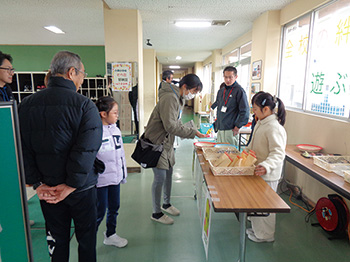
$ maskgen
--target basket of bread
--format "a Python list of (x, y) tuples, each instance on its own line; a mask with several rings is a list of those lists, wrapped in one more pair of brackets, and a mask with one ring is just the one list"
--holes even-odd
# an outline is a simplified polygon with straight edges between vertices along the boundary
[(220, 154), (220, 156), (215, 159), (209, 159), (208, 161), (211, 169), (214, 176), (222, 176), (245, 175), (254, 175), (254, 171), (255, 167), (254, 163), (257, 161), (256, 157), (255, 152), (251, 150), (248, 152), (244, 150), (241, 154), (237, 153), (229, 153), (225, 152)]
[(214, 160), (218, 159), (221, 155), (225, 153), (225, 152), (229, 154), (239, 154), (239, 150), (237, 148), (233, 147), (206, 147), (208, 148), (203, 148), (203, 153), (204, 157), (208, 160)]

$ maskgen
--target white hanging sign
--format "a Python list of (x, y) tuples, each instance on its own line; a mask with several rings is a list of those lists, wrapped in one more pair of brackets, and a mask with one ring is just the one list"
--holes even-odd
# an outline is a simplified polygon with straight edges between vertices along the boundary
[(132, 85), (132, 64), (127, 62), (121, 62), (117, 63), (112, 63), (112, 90), (115, 91), (131, 91)]

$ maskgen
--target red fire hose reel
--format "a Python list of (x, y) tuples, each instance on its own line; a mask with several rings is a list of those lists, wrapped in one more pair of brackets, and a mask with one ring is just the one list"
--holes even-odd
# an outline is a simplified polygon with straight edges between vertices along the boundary
[(326, 231), (333, 234), (344, 234), (349, 226), (349, 211), (347, 206), (344, 200), (339, 196), (335, 194), (329, 194), (328, 198), (324, 197), (320, 198), (317, 203), (315, 208), (316, 212), (317, 219), (321, 227)]

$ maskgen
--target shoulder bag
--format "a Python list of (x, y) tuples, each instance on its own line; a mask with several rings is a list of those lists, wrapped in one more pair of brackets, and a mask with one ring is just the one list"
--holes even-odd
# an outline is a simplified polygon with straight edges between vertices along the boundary
[(143, 134), (137, 142), (136, 147), (132, 155), (131, 156), (134, 160), (144, 168), (152, 168), (157, 166), (160, 157), (163, 151), (163, 143), (159, 145), (157, 145), (153, 144), (150, 140), (146, 139)]

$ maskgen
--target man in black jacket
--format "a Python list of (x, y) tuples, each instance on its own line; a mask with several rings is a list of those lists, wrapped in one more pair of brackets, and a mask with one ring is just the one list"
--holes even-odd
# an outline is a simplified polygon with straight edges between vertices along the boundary
[(12, 58), (9, 54), (5, 54), (0, 51), (0, 102), (3, 101), (8, 101), (13, 100), (13, 96), (11, 88), (11, 87), (8, 85), (12, 83), (12, 79), (14, 74), (14, 69), (12, 66)]
[(47, 240), (52, 261), (69, 261), (70, 226), (72, 218), (75, 225), (75, 232), (79, 247), (79, 261), (96, 261), (96, 192), (97, 174), (93, 165), (102, 140), (102, 125), (96, 106), (91, 100), (76, 92), (83, 82), (85, 74), (84, 67), (78, 55), (67, 51), (61, 51), (54, 56), (50, 66), (51, 74), (47, 88), (24, 99), (19, 107), (19, 114), (26, 180), (27, 184), (33, 185), (40, 200), (41, 207), (46, 223)]

